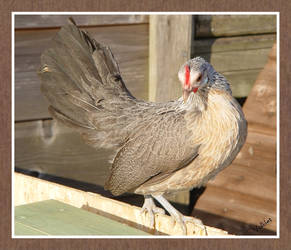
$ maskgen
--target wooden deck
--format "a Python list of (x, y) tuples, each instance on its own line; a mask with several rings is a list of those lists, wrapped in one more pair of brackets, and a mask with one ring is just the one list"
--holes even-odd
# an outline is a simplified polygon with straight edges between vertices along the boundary
[(121, 236), (124, 235), (150, 235), (145, 232), (108, 218), (72, 206), (55, 200), (45, 200), (38, 202), (32, 203), (15, 207), (15, 236), (34, 235), (59, 236), (63, 236), (67, 235), (74, 236), (89, 235), (93, 236), (98, 235), (108, 236), (117, 235)]
[[(150, 227), (150, 220), (147, 213), (141, 215), (141, 208), (122, 202), (107, 198), (98, 194), (83, 191), (36, 178), (17, 173), (14, 174), (14, 191), (15, 223), (22, 223), (16, 227), (15, 234), (19, 235), (32, 234), (37, 234), (37, 231), (42, 231), (39, 235), (47, 234), (52, 235), (60, 234), (69, 236), (78, 234), (83, 235), (143, 235), (182, 235), (181, 227), (175, 223), (169, 216), (160, 214), (155, 214), (155, 223), (154, 228)], [(186, 224), (187, 228), (187, 235), (192, 236), (228, 236), (226, 231), (206, 226), (197, 225), (190, 222)], [(60, 217), (60, 206), (64, 208), (68, 213), (64, 215), (64, 225), (59, 221), (60, 231), (47, 224), (55, 223)], [(69, 218), (74, 225), (80, 223), (79, 227), (75, 230), (68, 228)], [(51, 199), (59, 201), (65, 204), (46, 201)], [(87, 213), (83, 210), (99, 215), (97, 217)], [(66, 205), (70, 205), (80, 210), (69, 207)], [(80, 224), (82, 218), (86, 221)], [(49, 214), (50, 218), (43, 218)], [(27, 226), (31, 229), (26, 231)], [(88, 225), (92, 230), (86, 228)], [(110, 230), (111, 226), (116, 228)], [(92, 218), (92, 223), (88, 220)], [(76, 217), (74, 220), (71, 216)]]

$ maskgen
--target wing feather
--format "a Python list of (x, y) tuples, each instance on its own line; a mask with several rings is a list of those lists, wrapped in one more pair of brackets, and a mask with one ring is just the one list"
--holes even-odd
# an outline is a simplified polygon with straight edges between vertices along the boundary
[(166, 113), (162, 115), (155, 115), (150, 123), (150, 126), (143, 125), (124, 145), (115, 157), (111, 171), (111, 174), (106, 183), (105, 188), (109, 190), (115, 195), (119, 195), (125, 192), (131, 191), (143, 184), (151, 184), (159, 182), (170, 176), (170, 174), (188, 165), (197, 156), (199, 145), (195, 145), (192, 140), (193, 136), (189, 130), (187, 130), (183, 112), (179, 113)]

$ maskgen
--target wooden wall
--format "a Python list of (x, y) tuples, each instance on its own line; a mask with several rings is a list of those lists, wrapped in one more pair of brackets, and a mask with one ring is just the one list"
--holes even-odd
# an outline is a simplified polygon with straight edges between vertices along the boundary
[[(107, 161), (108, 151), (97, 151), (85, 144), (81, 139), (79, 135), (53, 121), (47, 111), (48, 103), (40, 92), (40, 82), (36, 73), (40, 64), (40, 55), (50, 44), (51, 40), (69, 16), (23, 15), (17, 15), (15, 19), (15, 134), (15, 166), (19, 168), (62, 177), (95, 184), (102, 186), (109, 166)], [(97, 40), (110, 46), (119, 63), (123, 77), (130, 91), (138, 98), (148, 99), (148, 20), (148, 16), (140, 15), (116, 15), (82, 16), (73, 16), (78, 25), (85, 29)]]
[(263, 68), (267, 61), (267, 57), (269, 52), (276, 40), (276, 16), (272, 15), (212, 15), (199, 15), (195, 17), (195, 34), (192, 46), (192, 56), (202, 56), (212, 64), (216, 70), (224, 75), (232, 85), (233, 95), (236, 97), (247, 97), (259, 73)]

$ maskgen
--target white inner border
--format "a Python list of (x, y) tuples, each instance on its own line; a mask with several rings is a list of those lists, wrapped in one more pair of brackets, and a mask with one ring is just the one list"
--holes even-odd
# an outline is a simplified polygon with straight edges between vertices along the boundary
[[(155, 239), (160, 238), (183, 238), (187, 239), (192, 238), (224, 238), (228, 239), (233, 238), (249, 238), (253, 239), (258, 238), (273, 238), (277, 239), (280, 238), (280, 185), (279, 183), (280, 169), (279, 165), (280, 161), (280, 147), (279, 149), (280, 141), (280, 101), (280, 82), (280, 69), (279, 65), (280, 61), (280, 39), (279, 41), (280, 33), (279, 25), (280, 19), (280, 12), (11, 12), (11, 42), (12, 40), (11, 49), (12, 47), (11, 56), (11, 77), (12, 81), (11, 90), (12, 95), (11, 102), (12, 131), (11, 132), (12, 137), (11, 140), (11, 158), (12, 165), (11, 172), (11, 193), (12, 197), (11, 208), (12, 212), (11, 227), (11, 232), (12, 238), (89, 238), (145, 238), (147, 239), (151, 238)], [(210, 15), (276, 15), (277, 27), (276, 39), (277, 43), (277, 60), (276, 58), (277, 68), (277, 101), (276, 105), (277, 117), (277, 146), (276, 144), (277, 153), (276, 157), (277, 164), (276, 168), (277, 172), (277, 181), (276, 186), (277, 202), (276, 206), (277, 212), (277, 235), (273, 236), (256, 236), (258, 235), (250, 236), (153, 236), (82, 236), (19, 236), (15, 236), (14, 231), (14, 162), (15, 151), (14, 148), (14, 124), (15, 120), (14, 116), (15, 112), (15, 107), (14, 103), (15, 99), (15, 68), (14, 70), (15, 62), (15, 15), (133, 15), (131, 14), (138, 15)]]

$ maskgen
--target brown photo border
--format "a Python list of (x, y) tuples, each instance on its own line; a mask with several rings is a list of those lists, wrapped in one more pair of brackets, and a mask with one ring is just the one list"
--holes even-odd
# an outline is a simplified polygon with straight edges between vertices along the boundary
[[(166, 1), (160, 0), (86, 0), (73, 0), (69, 1), (63, 0), (50, 0), (46, 1), (26, 0), (21, 1), (3, 0), (0, 4), (1, 13), (0, 18), (1, 27), (0, 32), (0, 81), (0, 166), (1, 170), (0, 193), (0, 249), (6, 250), (15, 249), (87, 249), (195, 249), (286, 249), (290, 248), (291, 229), (291, 218), (289, 210), (291, 206), (291, 194), (289, 190), (291, 181), (289, 168), (291, 160), (291, 110), (291, 82), (290, 73), (291, 65), (289, 59), (291, 44), (290, 40), (291, 26), (291, 2), (282, 0), (246, 0), (242, 1), (220, 0), (170, 0)], [(142, 11), (250, 11), (280, 11), (280, 47), (280, 226), (279, 239), (190, 239), (81, 239), (11, 239), (11, 232), (11, 83), (12, 79), (11, 72), (11, 14), (15, 11), (75, 11)]]

